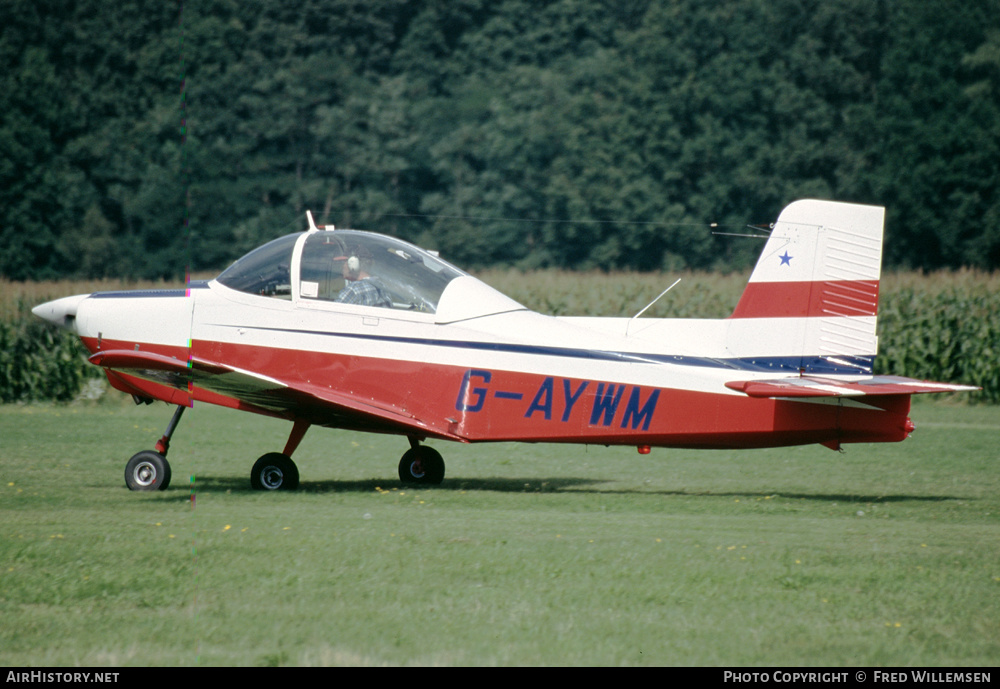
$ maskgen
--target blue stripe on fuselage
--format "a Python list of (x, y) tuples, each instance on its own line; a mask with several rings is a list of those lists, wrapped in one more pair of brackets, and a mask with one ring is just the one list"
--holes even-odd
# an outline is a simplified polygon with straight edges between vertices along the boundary
[[(809, 356), (772, 356), (766, 357), (718, 358), (658, 354), (635, 352), (622, 352), (504, 343), (447, 340), (375, 335), (369, 335), (277, 328), (260, 328), (274, 331), (348, 338), (415, 345), (445, 347), (482, 351), (550, 356), (629, 363), (671, 364), (756, 372), (803, 373), (819, 375), (850, 374), (870, 374), (874, 364), (875, 356), (839, 356), (835, 357)], [(239, 326), (249, 328), (254, 326)]]
[(124, 290), (100, 292), (93, 293), (88, 297), (96, 299), (115, 298), (121, 299), (126, 298), (169, 298), (186, 297), (189, 289), (206, 289), (208, 285), (207, 281), (192, 281), (186, 288), (157, 289), (133, 290)]

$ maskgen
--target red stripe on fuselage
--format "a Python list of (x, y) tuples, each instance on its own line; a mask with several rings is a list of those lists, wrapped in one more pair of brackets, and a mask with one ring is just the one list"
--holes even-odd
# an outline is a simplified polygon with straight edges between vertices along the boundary
[[(229, 364), (276, 378), (294, 388), (298, 382), (333, 390), (375, 403), (383, 403), (428, 425), (474, 442), (491, 441), (551, 442), (717, 448), (762, 447), (831, 442), (870, 442), (903, 440), (909, 396), (865, 400), (882, 409), (844, 407), (685, 390), (494, 369), (432, 364), (423, 362), (195, 341), (192, 353), (198, 358)], [(311, 418), (323, 409), (316, 408), (302, 411)], [(332, 426), (353, 427), (342, 418)]]
[(731, 318), (835, 317), (840, 316), (876, 316), (880, 281), (868, 281), (758, 282), (749, 282)]
[[(326, 387), (375, 404), (384, 403), (423, 422), (473, 442), (511, 441), (705, 448), (740, 448), (784, 446), (828, 442), (885, 442), (905, 439), (910, 396), (867, 396), (864, 403), (879, 408), (860, 408), (713, 393), (500, 370), (318, 352), (198, 341), (193, 343), (192, 355), (276, 378), (294, 388), (297, 383)], [(277, 414), (195, 386), (189, 393), (192, 399), (291, 419), (302, 418), (323, 426), (324, 405), (305, 402), (300, 410)], [(186, 392), (125, 376), (128, 382), (141, 387), (142, 393), (179, 404)], [(325, 425), (370, 430), (371, 420), (340, 414)], [(141, 343), (141, 350), (176, 356), (177, 348)], [(118, 347), (135, 343), (106, 343)], [(96, 340), (86, 344), (94, 351)]]

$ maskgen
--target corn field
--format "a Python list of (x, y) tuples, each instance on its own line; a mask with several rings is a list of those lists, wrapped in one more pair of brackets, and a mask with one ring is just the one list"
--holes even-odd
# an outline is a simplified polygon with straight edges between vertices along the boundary
[[(884, 274), (880, 286), (879, 327), (879, 352), (875, 372), (981, 386), (983, 391), (960, 396), (974, 402), (1000, 403), (1000, 273), (960, 271), (934, 274), (894, 273)], [(477, 276), (531, 309), (554, 315), (634, 316), (678, 278), (682, 280), (644, 313), (642, 317), (721, 318), (731, 313), (746, 283), (746, 275), (633, 273), (576, 273), (550, 270), (529, 272), (490, 270)], [(101, 378), (100, 370), (86, 363), (86, 353), (75, 337), (51, 327), (31, 315), (30, 307), (49, 299), (91, 291), (171, 286), (160, 283), (76, 282), (16, 283), (0, 281), (0, 402), (75, 399), (88, 379)]]

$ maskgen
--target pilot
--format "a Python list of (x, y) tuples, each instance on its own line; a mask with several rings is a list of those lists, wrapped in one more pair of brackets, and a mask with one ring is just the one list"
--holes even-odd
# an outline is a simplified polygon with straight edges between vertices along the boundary
[(392, 301), (378, 279), (369, 275), (368, 268), (370, 263), (368, 259), (363, 260), (356, 255), (351, 255), (343, 262), (342, 274), (346, 282), (345, 287), (337, 294), (336, 302), (370, 306), (387, 307), (392, 307)]

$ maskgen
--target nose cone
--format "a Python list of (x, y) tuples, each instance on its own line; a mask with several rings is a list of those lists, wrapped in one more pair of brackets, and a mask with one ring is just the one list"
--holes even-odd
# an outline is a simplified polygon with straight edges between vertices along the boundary
[(35, 315), (51, 323), (75, 332), (75, 323), (78, 305), (91, 295), (83, 294), (63, 298), (47, 302), (34, 307), (32, 311)]

